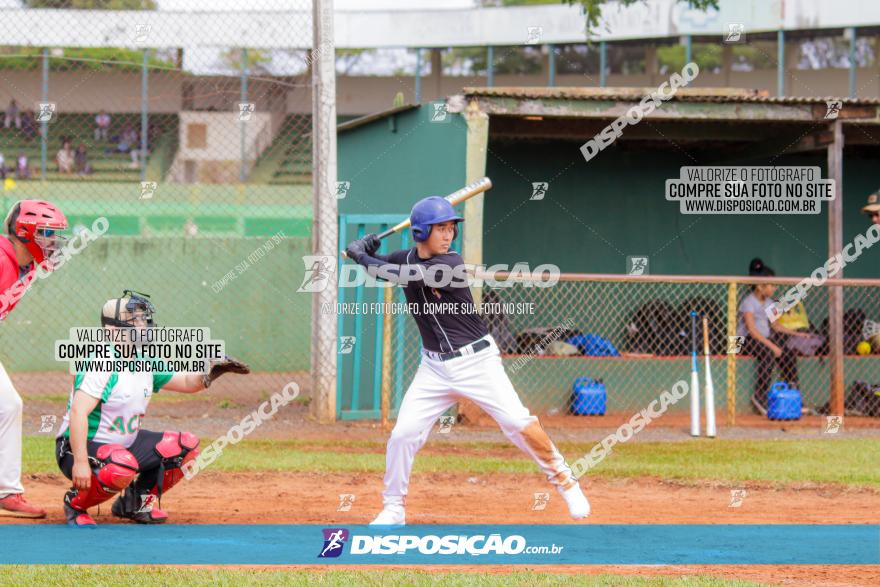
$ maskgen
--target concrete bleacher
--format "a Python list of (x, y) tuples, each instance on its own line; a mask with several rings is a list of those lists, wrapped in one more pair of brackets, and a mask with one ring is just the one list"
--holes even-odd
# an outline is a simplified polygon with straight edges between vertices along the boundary
[(286, 115), (282, 125), (273, 142), (264, 152), (255, 165), (248, 179), (249, 183), (262, 183), (276, 185), (295, 185), (310, 184), (312, 180), (311, 171), (312, 144), (311, 137), (311, 115), (299, 114)]
[[(139, 132), (141, 124), (140, 113), (113, 113), (107, 140), (94, 141), (95, 113), (61, 113), (54, 116), (48, 127), (46, 179), (50, 181), (68, 181), (80, 179), (107, 182), (138, 182), (142, 179), (140, 167), (132, 167), (130, 154), (116, 152), (116, 142), (111, 139), (121, 133), (126, 124)], [(310, 185), (312, 180), (312, 167), (311, 114), (288, 114), (273, 142), (263, 153), (252, 170), (247, 181), (252, 184), (285, 185)], [(154, 114), (148, 118), (153, 133), (149, 145), (146, 179), (153, 181), (162, 181), (170, 167), (177, 149), (179, 120), (176, 115)], [(35, 136), (27, 141), (22, 131), (13, 126), (7, 130), (0, 123), (0, 151), (3, 155), (8, 172), (13, 175), (18, 155), (23, 152), (28, 156), (32, 180), (40, 180), (41, 153), (40, 124), (36, 123)], [(86, 145), (92, 173), (85, 176), (58, 173), (55, 157), (61, 146), (62, 137), (70, 137), (73, 151), (81, 142)], [(356, 116), (338, 116), (340, 124)]]
[[(310, 185), (312, 181), (312, 141), (311, 132), (312, 118), (310, 114), (288, 114), (273, 142), (258, 160), (248, 179), (248, 183), (263, 183), (273, 185)], [(337, 117), (338, 124), (358, 117), (351, 115), (342, 115)]]
[[(113, 114), (107, 140), (94, 141), (95, 113), (57, 113), (48, 125), (46, 181), (68, 181), (82, 177), (95, 181), (118, 182), (139, 182), (141, 178), (141, 167), (131, 167), (131, 154), (116, 152), (116, 143), (111, 138), (120, 135), (126, 123), (139, 132), (141, 119), (138, 113)], [(0, 152), (4, 155), (6, 168), (14, 174), (17, 159), (21, 153), (27, 155), (31, 169), (31, 180), (41, 179), (41, 154), (40, 123), (36, 123), (35, 134), (31, 139), (27, 139), (22, 130), (15, 128), (14, 124), (9, 128), (0, 127)], [(149, 144), (150, 152), (146, 163), (149, 179), (160, 180), (167, 167), (166, 161), (172, 156), (177, 134), (177, 116), (156, 115), (149, 117), (149, 123), (154, 131)], [(55, 157), (62, 144), (62, 137), (68, 137), (74, 151), (81, 142), (88, 148), (88, 162), (93, 172), (86, 176), (58, 173)]]

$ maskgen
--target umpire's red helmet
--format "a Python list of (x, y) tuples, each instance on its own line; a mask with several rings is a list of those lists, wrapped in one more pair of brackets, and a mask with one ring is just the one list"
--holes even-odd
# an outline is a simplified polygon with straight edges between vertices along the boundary
[(68, 228), (68, 222), (64, 214), (52, 203), (42, 200), (21, 200), (14, 205), (6, 217), (5, 224), (8, 234), (23, 243), (38, 265), (51, 256), (54, 251), (63, 246), (64, 239), (56, 235), (56, 231)]

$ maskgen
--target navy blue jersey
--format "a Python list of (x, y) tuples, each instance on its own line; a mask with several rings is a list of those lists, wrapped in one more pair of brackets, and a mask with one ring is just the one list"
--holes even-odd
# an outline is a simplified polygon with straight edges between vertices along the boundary
[(447, 352), (456, 350), (486, 336), (489, 332), (474, 304), (467, 281), (463, 259), (457, 252), (453, 251), (426, 259), (420, 258), (414, 246), (407, 250), (396, 251), (388, 255), (362, 256), (358, 261), (372, 274), (392, 282), (405, 284), (404, 294), (419, 330), (424, 348), (436, 352)]

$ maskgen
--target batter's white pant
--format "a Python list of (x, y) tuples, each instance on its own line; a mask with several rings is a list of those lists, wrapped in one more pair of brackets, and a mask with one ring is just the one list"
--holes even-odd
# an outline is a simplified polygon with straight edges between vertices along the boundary
[(10, 494), (19, 494), (25, 492), (21, 483), (22, 433), (22, 401), (4, 367), (0, 363), (0, 499)]
[(477, 353), (444, 361), (432, 359), (422, 349), (422, 359), (416, 374), (403, 399), (394, 428), (387, 445), (383, 496), (387, 499), (407, 495), (412, 465), (417, 451), (424, 445), (433, 426), (440, 416), (461, 398), (470, 399), (494, 418), (509, 439), (536, 462), (552, 484), (568, 488), (575, 483), (571, 470), (538, 421), (522, 403), (505, 372), (497, 345), (491, 336), (487, 336), (491, 346)]

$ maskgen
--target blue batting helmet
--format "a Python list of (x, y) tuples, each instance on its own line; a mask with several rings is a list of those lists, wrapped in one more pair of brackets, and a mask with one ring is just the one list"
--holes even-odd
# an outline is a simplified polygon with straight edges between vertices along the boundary
[(432, 225), (450, 221), (460, 222), (464, 219), (457, 214), (453, 206), (444, 198), (437, 196), (432, 196), (421, 200), (414, 205), (410, 214), (411, 228), (411, 234), (416, 242), (425, 242), (429, 237)]

